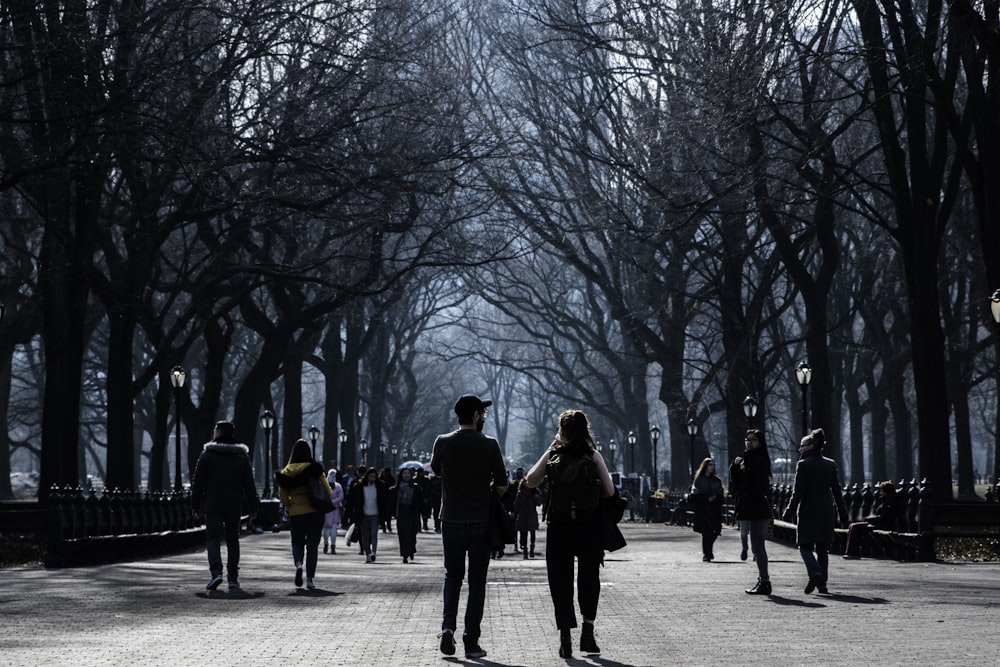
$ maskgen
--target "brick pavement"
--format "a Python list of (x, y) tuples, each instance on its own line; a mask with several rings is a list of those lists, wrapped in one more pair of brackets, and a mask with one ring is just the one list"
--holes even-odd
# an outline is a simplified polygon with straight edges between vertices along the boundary
[[(515, 555), (491, 563), (482, 644), (489, 656), (477, 661), (443, 657), (437, 650), (442, 573), (439, 535), (420, 534), (416, 562), (405, 566), (397, 556), (395, 535), (381, 535), (378, 563), (369, 565), (342, 543), (337, 555), (321, 556), (315, 593), (294, 589), (288, 533), (249, 535), (242, 540), (244, 597), (203, 591), (208, 575), (203, 551), (123, 564), (60, 570), (25, 568), (0, 571), (0, 666), (43, 665), (445, 665), (452, 663), (518, 666), (573, 664), (606, 666), (717, 665), (997, 664), (996, 616), (1000, 610), (1000, 564), (934, 563), (831, 559), (831, 596), (804, 595), (804, 570), (795, 550), (769, 543), (774, 596), (757, 598), (742, 591), (756, 580), (754, 564), (738, 560), (738, 534), (727, 528), (717, 544), (715, 563), (701, 562), (698, 536), (683, 527), (624, 523), (629, 546), (607, 558), (596, 636), (604, 654), (563, 661), (557, 657), (557, 642), (542, 558), (526, 561)], [(539, 552), (545, 549), (544, 529), (539, 532)]]

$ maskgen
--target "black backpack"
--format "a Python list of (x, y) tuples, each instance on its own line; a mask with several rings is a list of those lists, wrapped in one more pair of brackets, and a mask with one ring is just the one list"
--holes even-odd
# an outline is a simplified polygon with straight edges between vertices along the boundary
[(599, 472), (592, 453), (588, 452), (578, 456), (557, 449), (550, 457), (547, 468), (547, 475), (550, 481), (550, 489), (549, 512), (572, 512), (578, 510), (596, 510), (601, 496), (601, 486)]

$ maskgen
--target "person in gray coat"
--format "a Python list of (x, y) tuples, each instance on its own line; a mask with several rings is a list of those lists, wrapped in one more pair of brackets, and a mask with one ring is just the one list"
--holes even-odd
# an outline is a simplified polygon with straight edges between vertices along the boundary
[(825, 432), (821, 429), (814, 429), (800, 441), (800, 459), (797, 464), (792, 496), (782, 518), (786, 521), (796, 523), (797, 529), (796, 539), (800, 555), (807, 569), (808, 579), (804, 591), (807, 595), (817, 589), (822, 594), (827, 593), (829, 545), (833, 542), (835, 525), (838, 513), (842, 525), (847, 526), (848, 516), (836, 463), (832, 460), (821, 455), (825, 442)]
[(237, 591), (240, 587), (238, 578), (240, 554), (239, 543), (241, 515), (245, 505), (251, 521), (255, 518), (258, 506), (258, 498), (247, 446), (237, 442), (234, 436), (235, 428), (231, 422), (221, 421), (215, 424), (213, 440), (205, 444), (197, 462), (191, 485), (192, 510), (196, 519), (204, 515), (207, 553), (211, 575), (206, 590), (215, 590), (222, 582), (221, 541), (225, 539), (227, 547), (227, 572), (229, 589)]

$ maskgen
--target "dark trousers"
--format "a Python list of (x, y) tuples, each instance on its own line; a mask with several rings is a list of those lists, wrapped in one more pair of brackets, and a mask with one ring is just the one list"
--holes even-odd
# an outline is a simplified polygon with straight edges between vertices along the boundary
[(241, 516), (239, 511), (230, 514), (216, 513), (206, 513), (204, 517), (207, 555), (210, 567), (210, 571), (213, 576), (222, 574), (223, 568), (221, 553), (221, 542), (225, 539), (227, 550), (227, 574), (229, 582), (237, 582), (238, 578), (240, 555), (240, 548), (239, 541)]
[(312, 579), (315, 575), (318, 559), (318, 547), (322, 534), (325, 517), (323, 513), (318, 511), (293, 516), (289, 518), (293, 559), (296, 564), (305, 563), (306, 577)]
[(553, 603), (557, 628), (561, 630), (577, 627), (574, 603), (574, 559), (576, 563), (577, 576), (576, 587), (577, 599), (583, 619), (592, 621), (596, 619), (600, 590), (600, 567), (603, 556), (599, 521), (595, 515), (584, 520), (550, 522), (547, 527), (545, 556), (550, 593)]
[(798, 547), (800, 554), (810, 577), (815, 577), (825, 584), (828, 578), (828, 551), (829, 545), (824, 543), (815, 543), (813, 544), (799, 544)]
[(477, 644), (481, 635), (481, 624), (485, 602), (486, 583), (491, 551), (487, 521), (469, 523), (442, 521), (442, 542), (444, 554), (445, 577), (443, 593), (443, 608), (442, 630), (456, 630), (459, 598), (466, 571), (466, 556), (468, 560), (468, 597), (464, 622), (463, 640), (468, 646)]
[(702, 533), (702, 547), (704, 556), (714, 557), (713, 546), (719, 534), (707, 531)]

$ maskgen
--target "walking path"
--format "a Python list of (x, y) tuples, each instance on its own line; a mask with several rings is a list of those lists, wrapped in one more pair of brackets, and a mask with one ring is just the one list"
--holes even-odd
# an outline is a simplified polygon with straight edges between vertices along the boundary
[[(203, 590), (209, 576), (203, 551), (123, 564), (59, 570), (25, 568), (0, 571), (0, 666), (181, 665), (440, 665), (467, 663), (508, 667), (570, 664), (614, 667), (680, 665), (946, 665), (997, 664), (1000, 564), (934, 563), (831, 559), (830, 596), (804, 595), (805, 572), (795, 550), (769, 542), (774, 595), (766, 598), (743, 593), (757, 578), (753, 561), (740, 562), (738, 533), (726, 528), (716, 547), (716, 562), (702, 563), (699, 536), (686, 528), (656, 524), (622, 523), (629, 546), (607, 557), (596, 633), (604, 653), (561, 661), (546, 581), (544, 557), (526, 561), (516, 554), (491, 562), (482, 643), (489, 656), (472, 662), (459, 655), (447, 659), (437, 650), (443, 574), (440, 535), (421, 533), (416, 563), (402, 564), (394, 535), (381, 534), (377, 563), (369, 564), (340, 541), (337, 555), (320, 555), (316, 592), (294, 589), (288, 533), (248, 535), (241, 542), (243, 596)], [(539, 531), (538, 551), (545, 552), (545, 528)]]

